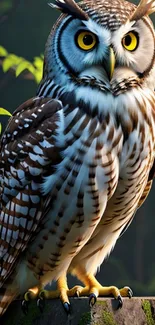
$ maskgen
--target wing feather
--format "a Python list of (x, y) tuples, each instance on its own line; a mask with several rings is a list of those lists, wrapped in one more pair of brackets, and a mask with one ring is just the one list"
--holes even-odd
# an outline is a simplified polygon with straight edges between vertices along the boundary
[(10, 119), (6, 130), (1, 140), (0, 149), (0, 285), (1, 287), (8, 276), (9, 276), (16, 264), (19, 254), (26, 249), (28, 242), (34, 238), (43, 215), (42, 213), (43, 203), (47, 199), (41, 194), (40, 186), (43, 182), (44, 176), (51, 175), (54, 170), (54, 166), (61, 161), (60, 149), (55, 145), (55, 136), (57, 129), (57, 123), (59, 119), (58, 111), (62, 109), (62, 105), (60, 101), (46, 98), (40, 98), (36, 97), (27, 101), (18, 108)]

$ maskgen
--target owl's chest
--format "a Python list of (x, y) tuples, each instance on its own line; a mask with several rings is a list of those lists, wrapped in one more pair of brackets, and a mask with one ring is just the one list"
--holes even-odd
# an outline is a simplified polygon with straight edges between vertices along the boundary
[[(44, 183), (43, 191), (46, 193), (52, 191), (56, 187), (60, 196), (64, 195), (73, 196), (78, 196), (79, 193), (87, 193), (88, 198), (95, 195), (95, 191), (101, 195), (106, 194), (110, 195), (110, 189), (114, 190), (117, 182), (119, 170), (119, 155), (122, 148), (123, 140), (122, 131), (120, 127), (116, 128), (113, 118), (109, 117), (101, 122), (96, 118), (91, 118), (86, 114), (82, 114), (75, 110), (75, 113), (69, 113), (65, 121), (63, 133), (64, 141), (66, 145), (62, 152), (61, 151), (62, 160), (56, 168), (55, 174), (48, 177)], [(57, 144), (61, 143), (62, 137), (58, 135)]]
[[(112, 116), (100, 123), (96, 120), (86, 120), (83, 118), (73, 125), (73, 118), (71, 119), (63, 133), (67, 144), (66, 148), (62, 151), (62, 160), (56, 168), (54, 175), (47, 177), (43, 186), (43, 191), (49, 195), (48, 207), (48, 212), (44, 220), (44, 228), (38, 235), (41, 240), (48, 238), (46, 253), (52, 248), (54, 255), (57, 248), (57, 238), (61, 238), (59, 245), (65, 254), (66, 246), (71, 253), (73, 251), (72, 242), (78, 242), (77, 251), (88, 240), (103, 216), (108, 202), (114, 199), (114, 205), (117, 198), (123, 197), (123, 191), (128, 190), (127, 198), (129, 201), (130, 187), (133, 196), (138, 195), (139, 189), (144, 187), (153, 159), (153, 137), (146, 136), (145, 141), (143, 136), (139, 133), (140, 127), (138, 126), (136, 134), (133, 129), (125, 139), (125, 131), (119, 124), (116, 128), (116, 122)], [(47, 258), (44, 250), (41, 257), (43, 262)], [(37, 243), (35, 241), (33, 249), (35, 252)], [(146, 125), (146, 132), (150, 129)], [(50, 234), (46, 233), (48, 228)], [(150, 137), (151, 144), (148, 142)], [(59, 145), (59, 136), (57, 142)]]
[[(59, 193), (63, 190), (64, 195), (72, 196), (75, 191), (77, 196), (79, 192), (91, 193), (94, 191), (98, 191), (100, 195), (107, 193), (109, 199), (114, 193), (117, 183), (119, 177), (126, 179), (131, 172), (135, 172), (135, 181), (138, 176), (138, 170), (145, 169), (145, 165), (151, 165), (154, 157), (154, 139), (155, 137), (153, 129), (155, 128), (150, 121), (148, 123), (148, 118), (144, 119), (138, 106), (131, 102), (133, 104), (131, 112), (129, 102), (124, 111), (123, 110), (124, 107), (119, 100), (111, 109), (111, 115), (107, 109), (99, 120), (97, 116), (92, 117), (77, 108), (77, 109), (66, 111), (63, 117), (63, 134), (58, 132), (57, 141), (57, 145), (62, 144), (62, 136), (65, 147), (61, 153), (62, 160), (56, 169), (55, 175), (47, 178), (44, 184), (44, 191), (49, 192), (55, 188), (60, 188)], [(103, 109), (104, 112), (104, 104)]]

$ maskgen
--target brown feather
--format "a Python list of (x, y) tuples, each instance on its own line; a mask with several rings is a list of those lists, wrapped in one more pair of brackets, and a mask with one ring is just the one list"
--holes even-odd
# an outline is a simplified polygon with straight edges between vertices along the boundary
[(87, 14), (80, 8), (74, 0), (55, 0), (55, 4), (51, 3), (49, 3), (49, 7), (50, 6), (53, 8), (55, 8), (62, 11), (64, 13), (66, 13), (72, 15), (81, 20), (88, 20), (89, 18)]
[(155, 160), (154, 162), (149, 175), (149, 181), (154, 179), (155, 177)]
[(130, 21), (136, 21), (144, 17), (144, 16), (152, 14), (154, 11), (155, 13), (155, 2), (154, 0), (148, 1), (150, 0), (141, 0), (138, 6), (133, 14), (130, 19)]
[(152, 185), (153, 181), (151, 180), (150, 179), (147, 183), (143, 193), (140, 199), (138, 204), (138, 208), (140, 208), (148, 196), (152, 187)]
[[(27, 169), (23, 170), (25, 174), (25, 183), (21, 184), (21, 179), (16, 172), (16, 179), (18, 184), (16, 187), (17, 192), (20, 193), (20, 201), (16, 197), (16, 192), (12, 192), (12, 196), (8, 197), (8, 203), (10, 200), (10, 204), (7, 209), (6, 204), (3, 200), (4, 187), (0, 184), (0, 205), (1, 213), (4, 212), (4, 217), (1, 215), (0, 226), (0, 247), (2, 255), (6, 248), (7, 248), (8, 257), (12, 256), (11, 262), (7, 259), (4, 264), (3, 258), (0, 259), (0, 287), (2, 286), (5, 280), (9, 277), (18, 258), (20, 253), (26, 248), (28, 243), (34, 235), (36, 228), (36, 224), (39, 228), (39, 223), (43, 217), (42, 210), (43, 200), (46, 205), (45, 196), (44, 200), (38, 191), (39, 202), (35, 203), (31, 202), (31, 196), (34, 195), (34, 189), (32, 189), (32, 182), (34, 181), (36, 185), (36, 176), (31, 173), (27, 174), (29, 168), (35, 168), (40, 170), (40, 181), (38, 173), (37, 182), (43, 182), (43, 178), (48, 175), (48, 170), (50, 174), (55, 171), (55, 167), (61, 160), (60, 149), (56, 146), (54, 136), (57, 131), (57, 123), (59, 120), (58, 112), (62, 107), (59, 101), (49, 98), (35, 97), (22, 104), (13, 114), (9, 122), (0, 144), (0, 174), (3, 178), (7, 169), (11, 174), (11, 168), (20, 169), (23, 160), (29, 166)], [(15, 217), (25, 218), (25, 228), (21, 227), (20, 222), (18, 226), (19, 237), (15, 239), (13, 238), (14, 224), (6, 225), (5, 216), (7, 212), (15, 219)], [(16, 211), (16, 207), (19, 203), (22, 209), (25, 205), (22, 195), (26, 194), (29, 199), (28, 206), (37, 210), (34, 215), (23, 215)], [(31, 160), (30, 153), (36, 154), (33, 150), (37, 144), (42, 150), (41, 158), (45, 161), (45, 165), (41, 165), (38, 160)], [(10, 242), (2, 238), (3, 229), (6, 228), (12, 230), (10, 238)], [(15, 152), (14, 161), (10, 166), (9, 158), (11, 158), (12, 152)], [(26, 119), (30, 119), (29, 127), (25, 129)], [(48, 141), (49, 146), (39, 146), (44, 141)], [(28, 232), (27, 226), (27, 222), (32, 222), (32, 224)], [(11, 210), (11, 204), (14, 204), (14, 210)], [(27, 146), (27, 143), (31, 143), (31, 148)], [(23, 232), (24, 238), (20, 237)], [(0, 308), (2, 307), (0, 302)], [(40, 133), (37, 132), (39, 129)], [(12, 244), (10, 244), (12, 239)]]

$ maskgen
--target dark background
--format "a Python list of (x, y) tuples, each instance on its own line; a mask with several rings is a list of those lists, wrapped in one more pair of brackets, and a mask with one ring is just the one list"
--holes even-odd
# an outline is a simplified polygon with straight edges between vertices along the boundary
[[(137, 214), (128, 230), (118, 241), (113, 251), (107, 261), (105, 261), (97, 275), (102, 284), (107, 285), (112, 285), (122, 286), (126, 285), (131, 286), (135, 295), (155, 295), (155, 216), (155, 194), (155, 186), (154, 186), (146, 202)], [(0, 45), (6, 48), (9, 53), (14, 53), (25, 58), (31, 62), (35, 56), (43, 54), (46, 40), (52, 26), (59, 14), (47, 5), (47, 0), (0, 0)], [(25, 80), (21, 77), (15, 78), (14, 74), (9, 72), (4, 74), (0, 66), (0, 106), (12, 112), (19, 104), (35, 95), (37, 86), (35, 82), (30, 80)], [(1, 122), (7, 119), (0, 116)]]

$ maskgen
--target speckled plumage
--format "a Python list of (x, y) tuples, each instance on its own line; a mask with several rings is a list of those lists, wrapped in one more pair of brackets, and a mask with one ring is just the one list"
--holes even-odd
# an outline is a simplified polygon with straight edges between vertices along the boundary
[[(0, 313), (4, 312), (9, 304), (18, 294), (22, 294), (31, 287), (57, 280), (64, 273), (71, 272), (79, 276), (79, 264), (85, 274), (94, 273), (114, 246), (118, 238), (131, 221), (136, 210), (142, 203), (151, 185), (153, 173), (155, 139), (154, 54), (154, 30), (149, 17), (140, 18), (140, 11), (137, 23), (131, 20), (137, 9), (132, 3), (114, 0), (110, 3), (102, 0), (94, 2), (86, 0), (81, 3), (79, 8), (72, 0), (56, 2), (56, 7), (64, 12), (54, 27), (48, 39), (45, 52), (45, 62), (43, 79), (38, 89), (37, 97), (26, 102), (17, 109), (10, 120), (1, 142), (0, 165), (0, 222), (1, 228), (0, 245)], [(77, 32), (82, 29), (90, 31), (98, 37), (97, 47), (93, 51), (83, 52), (76, 46), (75, 39)], [(139, 52), (129, 53), (122, 48), (122, 39), (133, 27), (139, 35)], [(113, 75), (109, 79), (107, 69), (110, 54), (109, 49), (111, 45), (116, 58), (116, 63)], [(145, 56), (148, 51), (147, 45), (151, 47), (149, 54)]]

